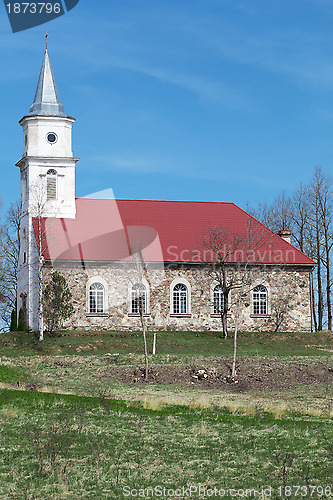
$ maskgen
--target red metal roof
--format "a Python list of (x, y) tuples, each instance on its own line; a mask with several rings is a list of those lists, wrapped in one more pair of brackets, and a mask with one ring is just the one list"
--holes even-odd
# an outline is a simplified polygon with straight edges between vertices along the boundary
[[(229, 262), (246, 262), (249, 254), (249, 233), (251, 233), (251, 253), (250, 261), (273, 264), (298, 264), (315, 265), (314, 261), (270, 230), (233, 203), (215, 202), (93, 199), (80, 198), (76, 200), (76, 219), (58, 219), (54, 218), (44, 219), (41, 226), (42, 251), (46, 259), (93, 261), (118, 261), (130, 259), (131, 252), (142, 248), (144, 259), (148, 262), (211, 262), (217, 259), (202, 242), (209, 228), (220, 228), (231, 236), (226, 245), (231, 245), (233, 235), (239, 235), (242, 242), (235, 252), (227, 258)], [(36, 236), (38, 243), (38, 219), (33, 219)]]

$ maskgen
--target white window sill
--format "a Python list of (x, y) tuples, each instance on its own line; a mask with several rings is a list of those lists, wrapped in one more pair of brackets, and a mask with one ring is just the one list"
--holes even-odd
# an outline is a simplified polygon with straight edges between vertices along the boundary
[[(212, 313), (211, 312), (210, 317), (215, 318), (221, 318), (221, 314), (219, 313)], [(227, 318), (231, 318), (231, 314), (227, 314)]]
[(193, 316), (189, 313), (170, 313), (170, 317), (190, 317)]
[[(138, 313), (128, 313), (128, 316), (131, 317), (140, 317), (140, 314)], [(149, 317), (150, 315), (150, 313), (145, 313), (144, 312), (143, 317)]]
[(107, 317), (109, 316), (108, 313), (86, 313), (86, 317)]
[(270, 318), (271, 316), (271, 314), (251, 314), (250, 317), (253, 318)]

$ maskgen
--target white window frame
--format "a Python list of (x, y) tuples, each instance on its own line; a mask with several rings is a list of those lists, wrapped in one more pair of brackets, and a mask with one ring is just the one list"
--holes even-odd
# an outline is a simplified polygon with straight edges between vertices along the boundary
[[(59, 199), (58, 198), (58, 175), (57, 171), (53, 168), (52, 168), (48, 170), (46, 174), (46, 191), (47, 201), (51, 201)], [(48, 193), (49, 185), (49, 181), (51, 181), (51, 180), (55, 182), (55, 197), (49, 197), (49, 191)]]
[[(184, 278), (175, 278), (170, 285), (170, 315), (175, 316), (187, 316), (191, 315), (191, 287), (189, 282)], [(174, 311), (173, 294), (175, 286), (179, 284), (182, 284), (186, 286), (187, 290), (186, 301), (186, 312), (184, 313), (175, 313)]]
[[(91, 278), (87, 281), (86, 288), (86, 314), (93, 315), (97, 315), (97, 316), (102, 314), (104, 315), (108, 313), (108, 286), (105, 280), (100, 276), (95, 276)], [(102, 285), (104, 289), (103, 312), (90, 312), (90, 288), (94, 283), (98, 283)]]
[[(251, 316), (257, 317), (260, 316), (266, 316), (270, 315), (270, 290), (269, 286), (265, 283), (260, 282), (253, 287), (251, 291)], [(260, 312), (261, 306), (261, 300), (259, 297), (259, 313), (255, 313), (254, 310), (255, 301), (254, 298), (255, 293), (261, 293), (256, 291), (255, 291), (257, 287), (261, 287), (265, 288), (265, 292), (260, 292), (265, 293), (266, 299), (265, 301), (266, 305), (266, 310), (265, 314)]]
[[(215, 312), (214, 292), (214, 291), (217, 286), (222, 286), (216, 281), (214, 281), (211, 286), (210, 293), (210, 297), (211, 303), (210, 301), (211, 307), (210, 306), (211, 314), (211, 315), (216, 316), (220, 316), (220, 312)], [(221, 289), (223, 303), (224, 302), (224, 298), (222, 290)]]
[[(132, 297), (133, 287), (141, 284), (138, 282), (132, 282), (134, 283), (129, 283), (128, 290), (128, 314), (131, 316), (138, 316), (141, 314), (138, 312), (136, 313), (132, 312)], [(149, 315), (150, 313), (150, 289), (149, 284), (146, 279), (142, 279), (141, 285), (142, 283), (143, 287), (144, 285), (146, 298), (145, 303), (145, 310), (144, 315)]]

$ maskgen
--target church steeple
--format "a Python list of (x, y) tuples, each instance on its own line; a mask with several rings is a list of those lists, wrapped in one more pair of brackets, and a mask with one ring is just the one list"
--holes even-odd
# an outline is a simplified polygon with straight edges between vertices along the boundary
[(37, 191), (46, 196), (44, 212), (46, 217), (74, 218), (76, 213), (75, 200), (75, 165), (78, 159), (73, 157), (72, 146), (72, 126), (76, 119), (64, 113), (64, 107), (61, 102), (46, 46), (34, 100), (29, 112), (19, 122), (23, 130), (23, 154), (21, 160), (16, 164), (21, 168), (22, 184), (22, 213), (32, 214), (32, 193)]
[(47, 48), (46, 48), (40, 73), (36, 91), (33, 104), (30, 108), (30, 112), (27, 116), (47, 116), (68, 117), (64, 112), (64, 107), (61, 102), (55, 79), (49, 57)]
[(36, 240), (33, 227), (33, 217), (40, 216), (47, 218), (73, 219), (76, 215), (75, 192), (75, 166), (78, 159), (73, 156), (72, 147), (72, 129), (75, 119), (64, 112), (64, 108), (61, 102), (46, 46), (45, 52), (33, 104), (30, 109), (30, 113), (26, 114), (19, 122), (23, 131), (23, 155), (16, 165), (20, 168), (21, 180), (21, 241), (18, 271), (18, 308), (25, 307), (26, 311), (27, 322), (32, 329), (37, 330), (39, 325), (38, 290), (36, 274), (38, 258), (36, 251)]

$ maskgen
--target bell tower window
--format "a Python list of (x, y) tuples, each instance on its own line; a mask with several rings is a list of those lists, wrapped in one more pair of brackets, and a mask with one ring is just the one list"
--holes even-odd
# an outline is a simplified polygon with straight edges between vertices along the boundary
[(50, 168), (47, 172), (47, 200), (53, 200), (57, 199), (57, 174), (56, 170)]
[(57, 140), (57, 135), (54, 133), (52, 132), (47, 134), (47, 140), (50, 144), (54, 144)]

